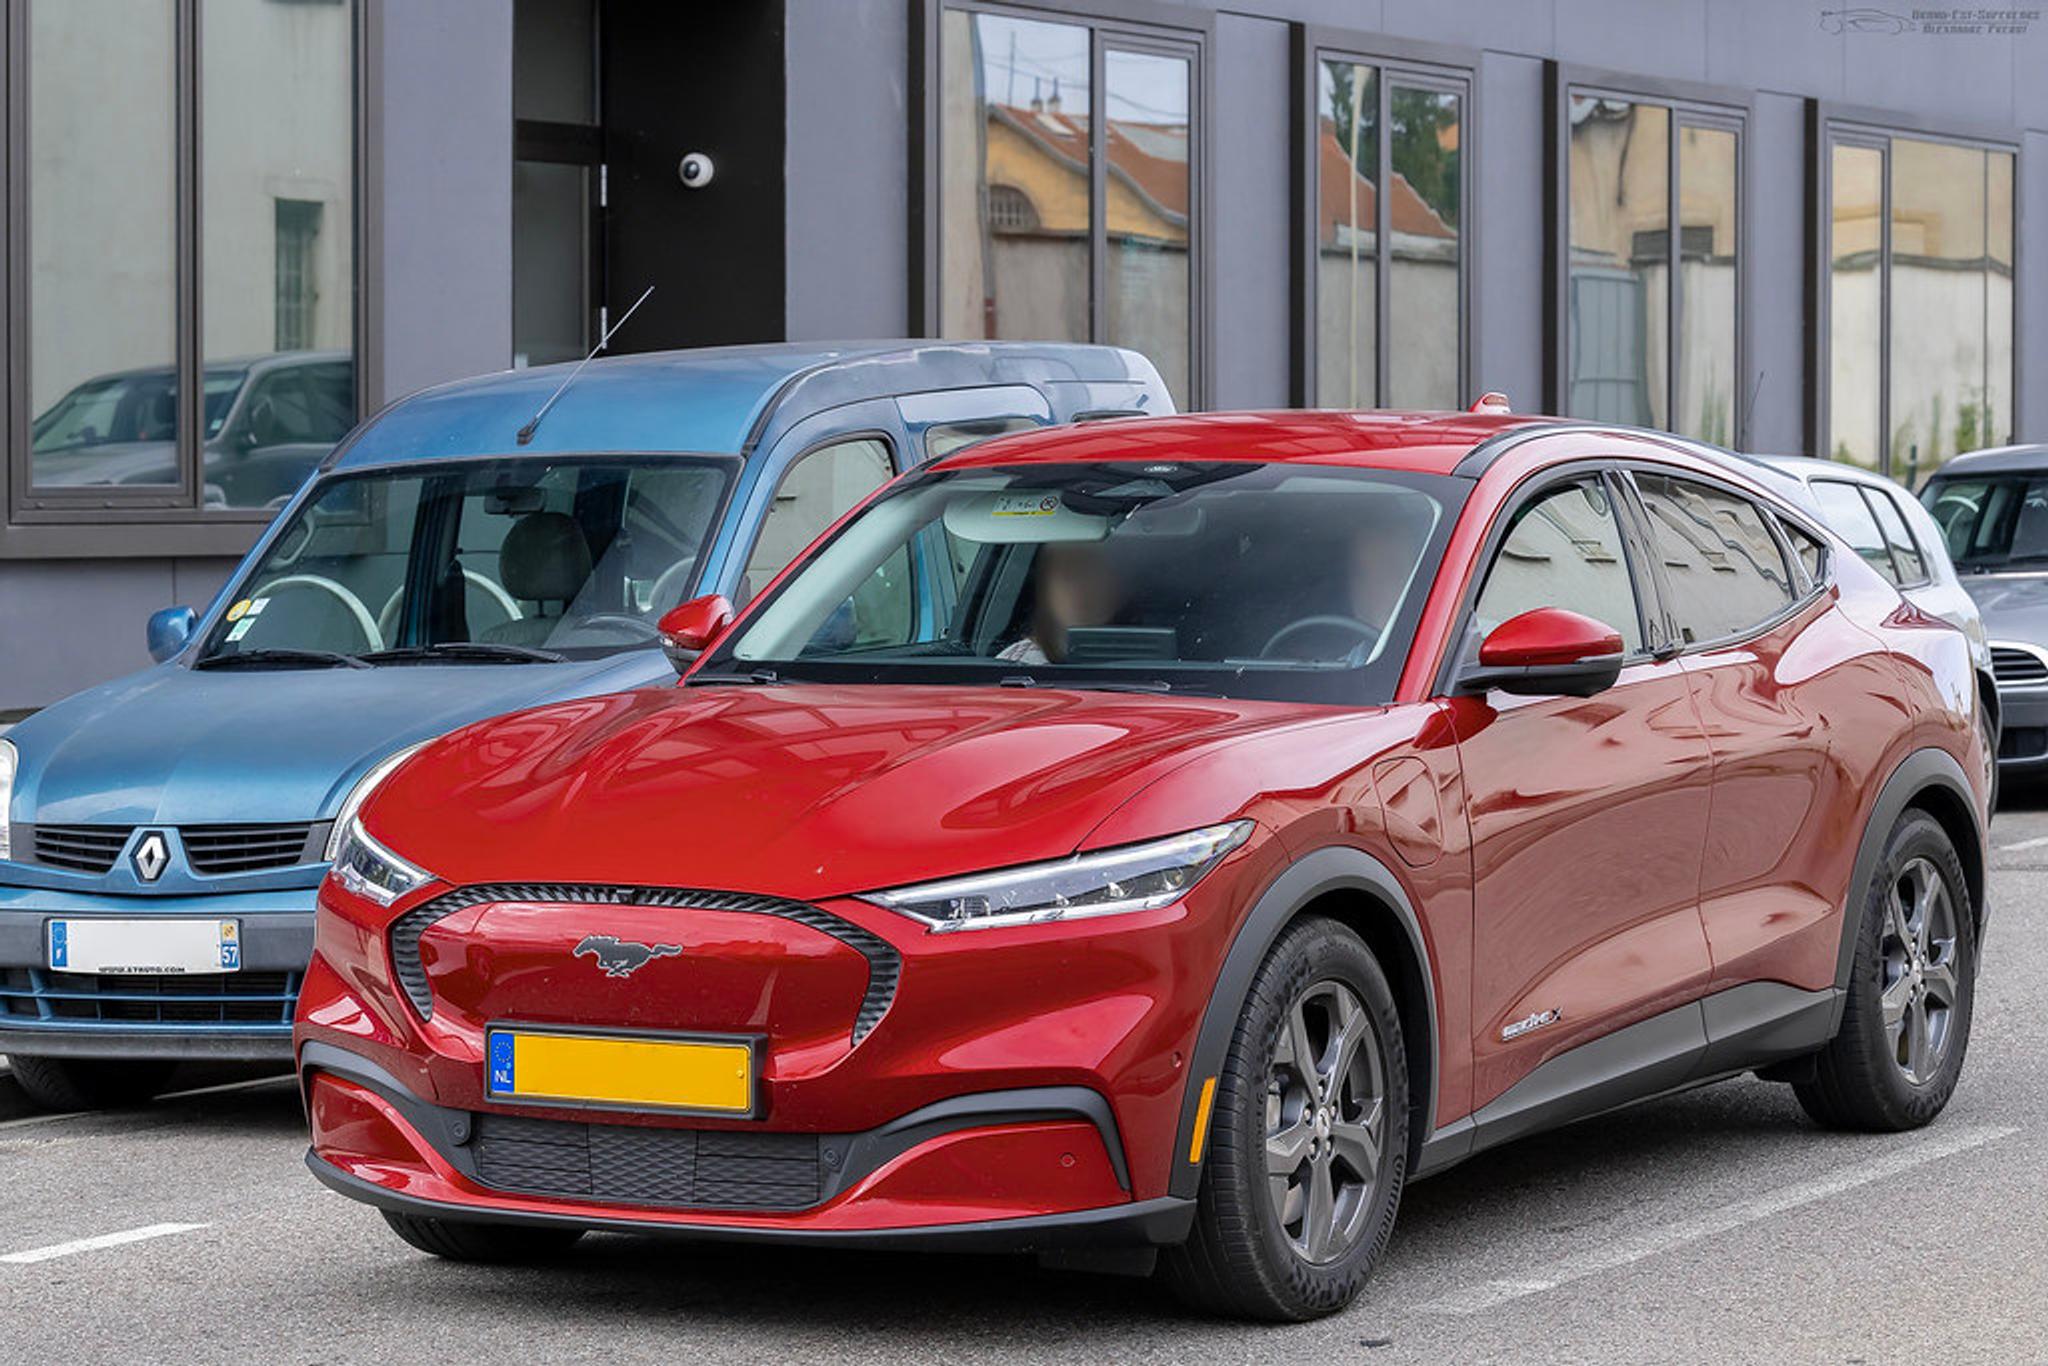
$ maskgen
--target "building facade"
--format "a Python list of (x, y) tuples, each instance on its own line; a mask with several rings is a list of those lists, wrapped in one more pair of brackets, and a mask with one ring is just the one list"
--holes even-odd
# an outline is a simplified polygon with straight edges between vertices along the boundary
[(2048, 89), (2026, 76), (2048, 53), (2041, 10), (1848, 9), (1808, 0), (1241, 0), (1226, 7), (1164, 0), (743, 0), (671, 5), (579, 0), (0, 0), (0, 222), (0, 717), (143, 664), (142, 619), (160, 605), (204, 602), (295, 482), (354, 420), (406, 392), (463, 374), (575, 358), (652, 286), (613, 349), (896, 335), (1106, 340), (1146, 351), (1185, 406), (1458, 406), (1498, 389), (1518, 406), (1673, 430), (1750, 450), (1827, 454), (1913, 482), (1960, 449), (2048, 436), (2048, 401), (2034, 383), (2048, 345)]

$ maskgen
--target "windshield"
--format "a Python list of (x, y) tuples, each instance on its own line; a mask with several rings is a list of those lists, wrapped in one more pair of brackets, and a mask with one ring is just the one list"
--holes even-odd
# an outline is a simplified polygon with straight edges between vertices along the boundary
[(934, 471), (902, 481), (817, 550), (691, 681), (959, 682), (1192, 692), (1361, 704), (1389, 700), (1464, 484), (1447, 478), (1335, 467), (1150, 461)]
[[(175, 440), (176, 430), (176, 392), (173, 372), (168, 369), (90, 379), (64, 395), (33, 423), (32, 451), (39, 454), (102, 444)], [(206, 436), (215, 436), (247, 374), (246, 367), (214, 367), (204, 372), (202, 398)]]
[(655, 618), (690, 595), (700, 552), (723, 500), (734, 462), (705, 457), (553, 457), (457, 462), (329, 478), (301, 508), (241, 583), (197, 662), (217, 668), (236, 659), (280, 663), (401, 662), (405, 655), (473, 656), (589, 657), (656, 643)]
[(1919, 495), (1940, 528), (1951, 558), (1959, 569), (1979, 571), (2023, 564), (2048, 566), (2048, 476), (2017, 475), (1935, 478)]

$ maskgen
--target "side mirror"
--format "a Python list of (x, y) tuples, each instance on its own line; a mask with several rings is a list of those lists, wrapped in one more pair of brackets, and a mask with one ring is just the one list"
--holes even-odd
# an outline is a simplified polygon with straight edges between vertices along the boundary
[(146, 628), (147, 649), (153, 660), (163, 662), (180, 652), (189, 641), (196, 623), (195, 613), (188, 606), (176, 606), (157, 611), (149, 617)]
[(1458, 681), (1457, 691), (1467, 693), (1498, 689), (1515, 695), (1593, 696), (1614, 684), (1622, 668), (1625, 648), (1619, 632), (1603, 623), (1567, 609), (1547, 607), (1524, 612), (1500, 624), (1481, 643), (1478, 667), (1467, 671)]
[(722, 595), (712, 594), (686, 601), (663, 615), (657, 625), (664, 652), (679, 675), (685, 672), (703, 652), (710, 648), (733, 622), (735, 613), (731, 602)]

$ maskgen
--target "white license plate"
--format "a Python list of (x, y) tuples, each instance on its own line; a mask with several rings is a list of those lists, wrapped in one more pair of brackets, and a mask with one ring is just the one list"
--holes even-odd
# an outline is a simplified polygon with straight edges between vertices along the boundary
[(81, 919), (56, 919), (48, 922), (48, 961), (52, 971), (107, 975), (160, 975), (215, 974), (238, 971), (242, 963), (238, 921), (230, 919)]

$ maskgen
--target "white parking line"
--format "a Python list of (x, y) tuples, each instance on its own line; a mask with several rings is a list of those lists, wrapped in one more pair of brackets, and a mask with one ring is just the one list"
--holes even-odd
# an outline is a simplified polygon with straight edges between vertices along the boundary
[(1999, 846), (1999, 852), (2016, 852), (2040, 847), (2048, 845), (2048, 836), (2042, 836), (2019, 841), (2011, 844)]
[(200, 1230), (210, 1226), (203, 1223), (161, 1223), (0, 1256), (0, 1264), (33, 1264), (82, 1253), (116, 1247), (152, 1239)]
[(1545, 1267), (1531, 1268), (1533, 1275), (1480, 1282), (1419, 1306), (1421, 1313), (1465, 1316), (1608, 1271), (1617, 1270), (1684, 1245), (1804, 1206), (1997, 1140), (2018, 1131), (2011, 1127), (1972, 1127), (1937, 1132), (1896, 1147), (1883, 1156), (1668, 1225), (1579, 1256), (1564, 1258)]

